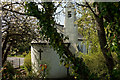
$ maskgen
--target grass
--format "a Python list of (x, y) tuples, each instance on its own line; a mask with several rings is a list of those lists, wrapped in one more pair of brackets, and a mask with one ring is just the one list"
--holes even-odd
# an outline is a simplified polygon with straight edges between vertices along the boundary
[(8, 57), (19, 57), (24, 58), (24, 56), (22, 55), (13, 55), (15, 56), (11, 55), (8, 55)]

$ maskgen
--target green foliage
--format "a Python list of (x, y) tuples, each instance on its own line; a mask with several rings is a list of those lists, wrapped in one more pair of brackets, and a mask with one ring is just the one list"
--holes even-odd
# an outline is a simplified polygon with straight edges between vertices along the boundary
[[(86, 40), (84, 41), (87, 41), (87, 48), (89, 47), (88, 45), (91, 45), (90, 50), (88, 55), (83, 55), (83, 57), (85, 61), (86, 64), (90, 70), (92, 72), (96, 74), (100, 77), (105, 77), (102, 79), (104, 79), (108, 80), (110, 75), (108, 74), (108, 70), (107, 70), (105, 57), (103, 57), (100, 46), (98, 37), (98, 33), (99, 29), (95, 23), (97, 22), (95, 22), (95, 18), (93, 14), (93, 13), (90, 12), (90, 10), (84, 7), (79, 8), (83, 10), (78, 11), (81, 15), (79, 20), (77, 21), (78, 23), (79, 28), (79, 32), (83, 35)], [(120, 55), (119, 52), (120, 49), (119, 48), (120, 44), (118, 43), (119, 39), (118, 36), (119, 38), (119, 31), (118, 24), (120, 20), (119, 20), (120, 18), (115, 19), (117, 18), (115, 17), (119, 17), (118, 14), (119, 16), (118, 9), (119, 11), (118, 5), (119, 7), (119, 3), (94, 3), (94, 5), (97, 5), (98, 4), (99, 9), (101, 13), (100, 12), (99, 18), (103, 18), (103, 20), (104, 26), (103, 26), (105, 30), (107, 42), (107, 45), (104, 47), (107, 48), (110, 54), (114, 53), (113, 54), (113, 56), (116, 62), (117, 58), (117, 56), (115, 54), (117, 53), (118, 57)], [(113, 74), (117, 72), (113, 70)], [(91, 6), (91, 7), (93, 10), (95, 9)], [(117, 52), (115, 53), (112, 52)], [(114, 78), (116, 79), (115, 76)], [(106, 52), (105, 54), (107, 54)], [(109, 6), (110, 5), (112, 6)], [(117, 9), (114, 9), (115, 8)], [(109, 55), (108, 56), (109, 58)]]
[[(80, 53), (79, 57), (83, 57), (83, 59), (85, 63), (90, 71), (91, 74), (94, 74), (90, 76), (93, 77), (94, 77), (95, 73), (96, 75), (96, 76), (100, 77), (101, 75), (107, 73), (107, 69), (106, 65), (105, 60), (102, 54), (99, 42), (98, 34), (97, 33), (97, 29), (96, 27), (94, 15), (90, 12), (90, 10), (84, 7), (79, 8), (82, 10), (78, 10), (78, 14), (79, 13), (81, 14), (80, 19), (79, 18), (76, 22), (78, 23), (78, 29), (80, 34), (82, 34), (85, 39), (83, 42), (83, 43), (86, 42), (86, 44), (84, 45), (86, 45), (88, 50), (88, 54), (86, 54)], [(90, 5), (92, 5), (91, 3)]]
[(37, 75), (36, 73), (30, 73), (23, 78), (26, 80), (40, 80), (40, 79)]
[[(76, 22), (78, 26), (78, 30), (81, 35), (85, 38), (84, 41), (85, 42), (86, 42), (87, 49), (89, 50), (88, 53), (93, 54), (97, 52), (101, 53), (99, 52), (101, 52), (99, 41), (99, 40), (97, 32), (97, 28), (95, 22), (96, 24), (95, 19), (95, 17), (94, 16), (88, 8), (84, 7), (80, 7), (77, 11), (80, 15), (81, 13), (81, 15), (77, 21)], [(92, 5), (91, 3), (90, 5)]]
[(2, 73), (3, 77), (1, 78), (4, 80), (13, 80), (13, 78), (16, 72), (16, 70), (15, 70), (10, 62), (6, 61), (3, 68), (4, 68), (3, 72)]
[[(85, 63), (88, 67), (91, 73), (93, 73), (97, 75), (100, 79), (104, 80), (108, 80), (110, 76), (108, 72), (108, 69), (106, 65), (106, 61), (103, 55), (102, 54), (102, 53), (88, 54), (84, 55), (83, 53), (80, 53), (80, 56), (82, 56), (85, 62)], [(119, 67), (117, 63), (116, 62), (118, 61), (117, 56), (117, 54), (116, 53), (112, 53), (114, 60), (114, 62), (117, 64), (114, 65), (116, 65), (114, 69), (112, 74), (114, 75), (114, 78), (115, 80), (117, 78), (118, 80), (118, 77), (115, 77), (116, 76), (120, 75), (118, 74), (119, 72)]]
[(120, 27), (120, 2), (114, 2), (112, 3), (98, 3), (100, 12), (101, 12), (99, 16), (99, 17), (103, 17), (104, 19), (104, 27), (106, 31), (107, 45), (109, 46), (107, 46), (109, 50), (109, 52), (116, 52), (118, 56), (118, 57), (120, 61), (120, 53), (119, 55), (120, 49), (119, 38), (120, 30), (119, 25)]
[(118, 56), (115, 52), (112, 54), (114, 59), (115, 65), (114, 70), (113, 68), (112, 75), (113, 75), (112, 80), (119, 80), (120, 78), (119, 73), (120, 75), (120, 65)]
[(120, 78), (119, 73), (120, 75), (120, 68), (118, 69), (114, 68), (112, 73), (113, 77), (114, 80), (119, 80)]
[(31, 52), (29, 50), (29, 52), (26, 56), (24, 60), (24, 67), (27, 72), (30, 73), (32, 69), (31, 62)]
[(101, 53), (91, 54), (92, 55), (87, 54), (85, 55), (81, 53), (82, 56), (84, 60), (86, 65), (87, 65), (91, 72), (91, 73), (95, 73), (96, 74), (100, 77), (102, 74), (107, 73), (107, 69), (104, 57), (103, 56)]
[(11, 54), (6, 57), (20, 57), (24, 58), (24, 56), (22, 55), (13, 55)]
[(27, 54), (26, 50), (22, 55), (25, 57)]
[[(101, 18), (103, 18), (104, 22), (103, 20), (104, 28), (106, 33), (106, 37), (107, 43), (106, 48), (108, 49), (109, 53), (115, 52), (117, 55), (118, 60), (118, 64), (120, 64), (120, 42), (119, 44), (120, 38), (119, 39), (120, 35), (119, 37), (120, 31), (120, 27), (119, 29), (120, 23), (120, 2), (115, 2), (111, 3), (97, 3), (98, 7), (99, 6), (98, 10), (101, 12), (98, 17)], [(110, 69), (114, 71), (110, 71), (111, 76), (111, 80), (112, 79), (116, 80), (120, 78), (116, 75), (119, 73), (119, 69), (113, 70), (115, 69)], [(109, 57), (109, 54), (108, 55)]]
[[(4, 63), (7, 57), (6, 58), (6, 54), (15, 53), (14, 52), (17, 54), (21, 54), (26, 51), (29, 51), (30, 49), (30, 45), (31, 41), (37, 37), (38, 37), (37, 32), (36, 30), (35, 32), (35, 29), (37, 22), (36, 18), (35, 18), (25, 15), (18, 14), (20, 10), (21, 13), (24, 13), (24, 2), (20, 2), (16, 3), (13, 4), (13, 2), (9, 3), (10, 2), (2, 2), (4, 3), (0, 3), (3, 5), (2, 10), (3, 8), (2, 13), (3, 13), (2, 20), (3, 20), (2, 27), (1, 29), (3, 34), (2, 35), (2, 41), (3, 45), (2, 47), (2, 51), (3, 57), (2, 55), (3, 60), (2, 58), (3, 61), (2, 62)], [(12, 10), (15, 10), (17, 12), (18, 10), (18, 13), (12, 12)], [(10, 48), (8, 47), (10, 44)], [(8, 9), (10, 8), (11, 10)], [(9, 53), (8, 52), (9, 50)]]
[[(90, 72), (88, 68), (85, 64), (82, 58), (77, 58), (73, 55), (71, 54), (70, 53), (69, 49), (66, 48), (64, 44), (62, 44), (63, 42), (63, 38), (62, 34), (57, 33), (57, 31), (55, 27), (54, 26), (55, 23), (53, 13), (54, 15), (55, 9), (56, 11), (54, 4), (52, 3), (41, 3), (43, 7), (40, 11), (38, 8), (38, 7), (37, 3), (33, 2), (29, 2), (31, 3), (27, 3), (26, 6), (27, 11), (28, 15), (36, 17), (39, 21), (39, 23), (38, 23), (40, 27), (41, 28), (37, 28), (42, 31), (39, 32), (44, 36), (43, 41), (44, 39), (49, 40), (50, 44), (57, 52), (64, 63), (71, 62), (69, 63), (73, 64), (72, 68), (74, 69), (76, 79), (86, 79), (84, 78), (88, 79), (91, 78), (89, 79), (93, 79), (96, 77), (94, 77), (95, 75), (94, 74), (90, 74)], [(79, 30), (80, 30), (87, 41), (87, 49), (91, 44), (91, 48), (90, 53), (91, 53), (95, 54), (96, 52), (101, 53), (100, 45), (98, 39), (97, 30), (98, 30), (95, 23), (95, 19), (93, 14), (89, 12), (91, 11), (89, 10), (84, 10), (82, 14), (82, 18), (78, 21), (80, 25), (79, 24), (80, 28)], [(106, 11), (106, 6), (105, 8), (99, 5), (101, 12), (102, 14), (102, 10)], [(104, 16), (103, 15), (103, 14), (99, 16), (100, 17)], [(116, 45), (114, 48), (116, 49)], [(105, 7), (106, 5), (104, 4)], [(112, 7), (111, 9), (113, 9)], [(67, 54), (68, 52), (69, 54)]]
[[(65, 45), (66, 44), (62, 44), (64, 39), (63, 34), (58, 33), (55, 27), (54, 28), (55, 22), (54, 17), (53, 15), (56, 10), (56, 9), (53, 3), (51, 2), (47, 3), (45, 2), (41, 3), (43, 7), (40, 11), (38, 8), (38, 7), (37, 3), (33, 2), (29, 2), (31, 3), (26, 3), (26, 7), (28, 15), (36, 17), (39, 21), (39, 23), (38, 23), (40, 27), (39, 29), (41, 30), (40, 33), (40, 34), (44, 36), (43, 40), (49, 40), (50, 44), (53, 48), (55, 50), (56, 50), (59, 55), (62, 60), (63, 58), (64, 63), (70, 62), (70, 63), (74, 65), (74, 66), (71, 67), (75, 70), (75, 72), (78, 80), (79, 79), (86, 78), (88, 79), (90, 75), (89, 72), (88, 68), (87, 68), (82, 59), (76, 58), (75, 55), (73, 55)], [(84, 69), (80, 68), (83, 67), (84, 67)]]

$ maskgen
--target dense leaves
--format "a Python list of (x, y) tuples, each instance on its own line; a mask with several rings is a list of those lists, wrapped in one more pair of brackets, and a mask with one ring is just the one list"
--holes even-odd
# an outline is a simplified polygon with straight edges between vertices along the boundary
[(27, 73), (28, 71), (28, 75), (32, 70), (31, 61), (31, 52), (30, 52), (25, 56), (24, 63), (24, 67), (26, 71)]
[(93, 3), (95, 4), (97, 9), (96, 12), (97, 16), (94, 17), (96, 17), (96, 21), (97, 21), (99, 29), (98, 32), (99, 39), (100, 41), (101, 49), (103, 53), (106, 60), (106, 64), (108, 68), (110, 76), (110, 79), (116, 79), (115, 75), (114, 75), (111, 73), (115, 70), (113, 70), (115, 66), (115, 64), (113, 58), (111, 54), (112, 52), (116, 52), (118, 56), (118, 60), (119, 58), (119, 54), (120, 56), (119, 51), (119, 27), (117, 26), (120, 26), (120, 22), (119, 24), (120, 18), (120, 2), (116, 2), (118, 3)]
[[(85, 5), (81, 7), (83, 9), (78, 12), (81, 14), (82, 14), (81, 19), (78, 20), (78, 25), (80, 26), (79, 31), (80, 29), (80, 33), (82, 33), (85, 38), (87, 42), (87, 43), (91, 45), (91, 49), (92, 53), (100, 52), (99, 53), (100, 55), (102, 50), (103, 56), (104, 56), (106, 65), (107, 65), (108, 71), (110, 75), (110, 79), (119, 79), (115, 75), (114, 73), (116, 73), (117, 73), (115, 69), (115, 72), (114, 71), (114, 68), (116, 64), (114, 61), (112, 54), (112, 52), (116, 52), (118, 56), (118, 60), (119, 58), (119, 54), (120, 56), (119, 52), (120, 48), (119, 50), (119, 29), (120, 23), (119, 25), (120, 17), (120, 5), (119, 1), (118, 3), (102, 3), (104, 2), (99, 3), (97, 2), (93, 3), (93, 7), (92, 4), (88, 4), (87, 2), (83, 4)], [(119, 63), (118, 61), (117, 64)], [(95, 24), (96, 23), (98, 24)], [(113, 74), (112, 72), (113, 71)]]
[[(100, 3), (94, 2), (96, 3), (89, 5), (87, 2), (83, 4), (78, 5), (83, 7), (80, 7), (84, 9), (79, 11), (81, 15), (81, 19), (78, 20), (79, 31), (85, 38), (85, 40), (87, 44), (87, 48), (89, 48), (89, 44), (91, 49), (90, 51), (89, 49), (89, 53), (91, 56), (91, 53), (96, 57), (94, 54), (97, 52), (100, 53), (96, 55), (104, 54), (103, 55), (101, 59), (104, 57), (105, 63), (107, 67), (106, 67), (110, 76), (109, 78), (112, 80), (118, 80), (119, 78), (118, 74), (119, 74), (120, 54), (120, 45), (119, 41), (120, 37), (119, 35), (120, 31), (119, 27), (120, 25), (120, 3)], [(80, 58), (76, 57), (70, 51), (67, 44), (63, 44), (64, 42), (65, 37), (60, 33), (58, 33), (55, 27), (55, 22), (54, 18), (55, 18), (54, 14), (56, 10), (56, 8), (52, 2), (46, 3), (47, 2), (38, 3), (32, 2), (28, 2), (25, 7), (26, 11), (26, 12), (29, 16), (33, 16), (37, 18), (38, 20), (38, 29), (40, 34), (42, 35), (41, 40), (47, 40), (54, 49), (55, 50), (56, 50), (60, 57), (62, 62), (66, 65), (65, 66), (69, 67), (68, 63), (70, 63), (72, 68), (74, 71), (74, 75), (75, 79), (80, 80), (80, 79), (87, 80), (96, 80), (97, 75), (92, 74), (92, 70), (93, 72), (95, 71), (91, 69), (93, 68), (89, 68), (87, 67), (91, 66), (84, 62), (83, 57), (82, 59), (80, 55)], [(15, 37), (7, 38), (5, 36), (3, 40), (7, 42), (6, 38), (7, 39), (11, 41), (16, 42), (10, 39), (16, 39), (17, 41), (17, 37), (13, 36)], [(115, 52), (117, 55), (119, 60), (118, 61), (113, 59), (112, 52)], [(15, 32), (19, 32), (18, 28), (16, 28), (10, 27), (11, 30), (10, 31), (12, 30), (13, 31), (8, 33), (10, 33), (14, 32), (13, 28), (14, 30), (15, 28)], [(11, 46), (7, 46), (8, 50), (7, 48), (6, 51), (9, 51), (12, 44), (8, 43)], [(9, 21), (9, 16), (14, 16), (13, 13), (9, 13), (11, 14), (7, 17)], [(39, 8), (38, 9), (38, 5), (40, 5), (43, 7)], [(8, 28), (9, 29), (7, 25), (4, 29)], [(13, 22), (17, 22), (15, 19)], [(95, 59), (91, 58), (89, 58), (93, 60)], [(8, 11), (11, 11), (9, 8)], [(13, 11), (16, 13), (18, 13), (18, 12)], [(19, 28), (21, 27), (19, 24)], [(23, 14), (24, 13), (19, 13), (21, 14)], [(14, 45), (17, 47), (19, 46)], [(90, 6), (94, 5), (93, 6), (93, 7)]]
[(3, 13), (2, 28), (2, 57), (3, 61), (2, 59), (3, 65), (6, 60), (7, 56), (7, 55), (12, 53), (21, 54), (25, 51), (28, 51), (30, 48), (30, 43), (32, 40), (33, 39), (37, 37), (38, 37), (37, 32), (35, 32), (36, 22), (37, 22), (36, 18), (31, 17), (22, 15), (19, 14), (8, 10), (12, 9), (10, 10), (23, 11), (24, 9), (23, 5), (24, 6), (22, 3), (9, 3), (5, 2), (4, 4), (3, 2)]
[(13, 76), (15, 75), (16, 71), (13, 67), (13, 65), (9, 62), (5, 62), (5, 64), (3, 68), (4, 68), (3, 72), (2, 73), (2, 77), (3, 75), (2, 79), (4, 80), (8, 79), (9, 80), (13, 80)]

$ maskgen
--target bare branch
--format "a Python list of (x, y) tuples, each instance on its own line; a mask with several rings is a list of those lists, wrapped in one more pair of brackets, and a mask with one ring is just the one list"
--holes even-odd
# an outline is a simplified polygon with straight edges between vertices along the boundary
[(89, 7), (86, 5), (80, 4), (76, 2), (76, 5), (84, 7)]
[[(11, 4), (6, 4), (1, 7), (4, 7), (12, 5)], [(12, 4), (21, 4), (17, 2), (13, 3)]]
[(54, 14), (54, 16), (62, 12), (64, 8), (62, 10)]
[(21, 15), (29, 15), (26, 13), (21, 13), (17, 11), (7, 9), (3, 7), (1, 8), (4, 10), (10, 11)]
[(76, 5), (88, 8), (91, 10), (95, 17), (98, 17), (97, 13), (96, 15), (95, 13), (91, 7), (86, 0), (86, 5), (80, 4), (76, 2)]
[(55, 10), (60, 6), (62, 1), (55, 7)]
[(54, 16), (62, 12), (64, 9), (66, 5), (63, 7), (62, 6), (62, 10), (54, 14)]
[(90, 10), (91, 10), (95, 17), (98, 17), (98, 15), (96, 14), (88, 3), (87, 1), (86, 4)]

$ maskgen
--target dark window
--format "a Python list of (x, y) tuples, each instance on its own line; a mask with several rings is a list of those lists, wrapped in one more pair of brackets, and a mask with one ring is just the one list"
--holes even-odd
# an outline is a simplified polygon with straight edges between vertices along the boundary
[(79, 43), (77, 47), (79, 51), (83, 53), (83, 44)]
[(72, 15), (71, 11), (68, 11), (68, 17), (69, 19)]

